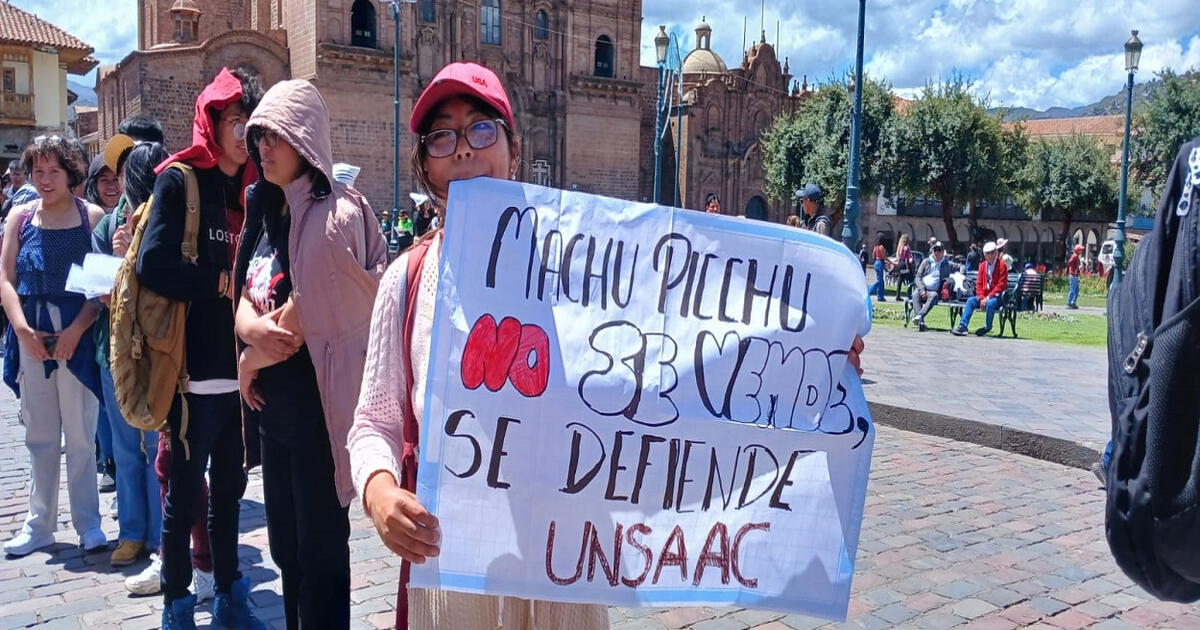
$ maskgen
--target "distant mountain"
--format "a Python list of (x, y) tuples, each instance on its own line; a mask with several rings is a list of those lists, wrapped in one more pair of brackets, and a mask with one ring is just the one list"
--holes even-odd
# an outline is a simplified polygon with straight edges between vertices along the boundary
[[(1006, 110), (1005, 121), (1010, 122), (1020, 120), (1034, 120), (1056, 118), (1066, 118), (1118, 114), (1124, 114), (1126, 96), (1124, 88), (1118, 93), (1105, 97), (1098, 102), (1073, 108), (1059, 107), (1052, 107), (1041, 111), (1028, 108), (1010, 108)], [(1161, 80), (1155, 79), (1143, 84), (1135, 84), (1133, 95), (1135, 106), (1144, 101), (1161, 85)], [(995, 113), (1005, 108), (991, 108), (988, 113)]]
[(93, 106), (97, 106), (98, 100), (95, 92), (93, 88), (72, 81), (68, 81), (68, 89), (78, 95), (78, 99), (75, 103), (76, 105)]

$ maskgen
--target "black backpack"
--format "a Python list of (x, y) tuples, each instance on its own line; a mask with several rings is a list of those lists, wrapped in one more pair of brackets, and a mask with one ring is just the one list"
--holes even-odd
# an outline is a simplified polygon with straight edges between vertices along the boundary
[(1159, 599), (1188, 603), (1200, 599), (1200, 367), (1200, 209), (1200, 141), (1199, 137), (1181, 148), (1167, 181), (1152, 232), (1142, 238), (1121, 285), (1113, 286), (1108, 299), (1109, 404), (1112, 417), (1113, 453), (1107, 476), (1106, 533), (1115, 561), (1134, 582)]

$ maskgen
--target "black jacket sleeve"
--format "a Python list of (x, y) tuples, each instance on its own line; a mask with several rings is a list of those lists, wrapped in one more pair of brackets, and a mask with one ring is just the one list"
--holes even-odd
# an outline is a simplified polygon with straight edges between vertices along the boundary
[[(198, 238), (198, 248), (202, 254), (195, 265), (183, 261), (180, 250), (184, 231), (186, 204), (183, 175), (175, 169), (167, 169), (158, 178), (155, 186), (153, 203), (138, 254), (137, 274), (143, 285), (166, 298), (184, 301), (219, 299), (219, 275), (226, 267), (205, 259), (202, 233)], [(200, 216), (200, 232), (204, 232), (205, 216)]]

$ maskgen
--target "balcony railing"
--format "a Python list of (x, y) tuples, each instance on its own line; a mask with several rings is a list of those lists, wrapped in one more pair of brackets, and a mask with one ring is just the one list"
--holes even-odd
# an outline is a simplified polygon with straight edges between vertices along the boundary
[(33, 96), (28, 94), (0, 93), (0, 119), (4, 119), (10, 121), (26, 121), (33, 125), (34, 121)]

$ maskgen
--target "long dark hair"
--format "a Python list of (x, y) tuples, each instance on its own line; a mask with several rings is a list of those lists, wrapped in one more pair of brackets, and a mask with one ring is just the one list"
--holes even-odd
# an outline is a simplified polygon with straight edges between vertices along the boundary
[(167, 159), (169, 155), (161, 144), (156, 142), (139, 142), (129, 151), (127, 156), (124, 160), (124, 168), (125, 184), (124, 193), (130, 212), (149, 199), (153, 193), (156, 179), (155, 167)]

